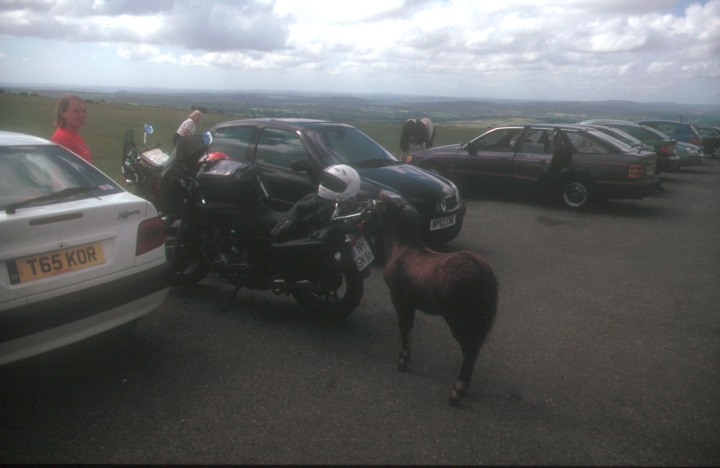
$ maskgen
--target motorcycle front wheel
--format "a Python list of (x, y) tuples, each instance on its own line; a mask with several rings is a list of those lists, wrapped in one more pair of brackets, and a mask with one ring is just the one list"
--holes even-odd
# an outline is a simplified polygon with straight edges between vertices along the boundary
[(353, 264), (347, 264), (339, 270), (332, 270), (332, 275), (342, 276), (327, 279), (336, 283), (341, 281), (337, 288), (327, 292), (303, 291), (296, 291), (291, 293), (300, 306), (317, 318), (326, 319), (340, 319), (349, 315), (357, 308), (361, 301), (364, 289), (363, 279), (360, 273)]

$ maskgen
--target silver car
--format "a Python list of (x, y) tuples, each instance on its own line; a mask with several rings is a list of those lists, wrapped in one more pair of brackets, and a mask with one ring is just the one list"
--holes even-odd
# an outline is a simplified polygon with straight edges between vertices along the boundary
[(27, 135), (0, 131), (0, 366), (66, 345), (122, 325), (130, 326), (163, 302), (169, 291), (169, 277), (161, 222), (152, 204), (127, 192), (111, 179), (77, 155), (49, 141)]

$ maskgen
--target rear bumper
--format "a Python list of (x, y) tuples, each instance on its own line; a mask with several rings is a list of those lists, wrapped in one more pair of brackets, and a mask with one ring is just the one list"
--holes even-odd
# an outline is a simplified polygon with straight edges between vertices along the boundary
[(6, 364), (76, 342), (126, 323), (140, 317), (161, 305), (169, 291), (171, 266), (166, 262), (159, 266), (110, 282), (50, 299), (6, 310), (0, 312), (0, 365)]
[(659, 176), (655, 175), (644, 179), (635, 181), (607, 182), (604, 181), (596, 182), (595, 186), (597, 190), (597, 194), (602, 197), (608, 199), (640, 199), (650, 195), (656, 192), (660, 186), (660, 180)]
[(699, 156), (690, 156), (690, 157), (682, 159), (679, 164), (678, 167), (690, 166), (697, 165), (701, 163), (703, 159), (703, 157)]

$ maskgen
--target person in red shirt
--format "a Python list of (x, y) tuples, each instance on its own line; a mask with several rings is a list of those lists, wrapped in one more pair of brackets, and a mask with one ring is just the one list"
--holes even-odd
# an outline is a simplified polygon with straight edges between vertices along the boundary
[(81, 127), (85, 125), (87, 112), (84, 100), (78, 96), (73, 94), (64, 94), (60, 99), (57, 106), (56, 124), (57, 128), (50, 140), (56, 143), (75, 153), (91, 163), (93, 159), (91, 154), (87, 146), (78, 131)]

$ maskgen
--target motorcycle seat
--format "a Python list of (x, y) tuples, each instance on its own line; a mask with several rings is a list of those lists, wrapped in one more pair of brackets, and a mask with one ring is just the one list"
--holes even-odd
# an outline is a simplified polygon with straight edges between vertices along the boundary
[(248, 204), (244, 203), (213, 202), (197, 203), (196, 208), (201, 215), (216, 219), (220, 219), (239, 229), (239, 231), (252, 235), (266, 237), (272, 237), (271, 233), (276, 224), (284, 217), (285, 213), (273, 211), (261, 201), (257, 200)]

